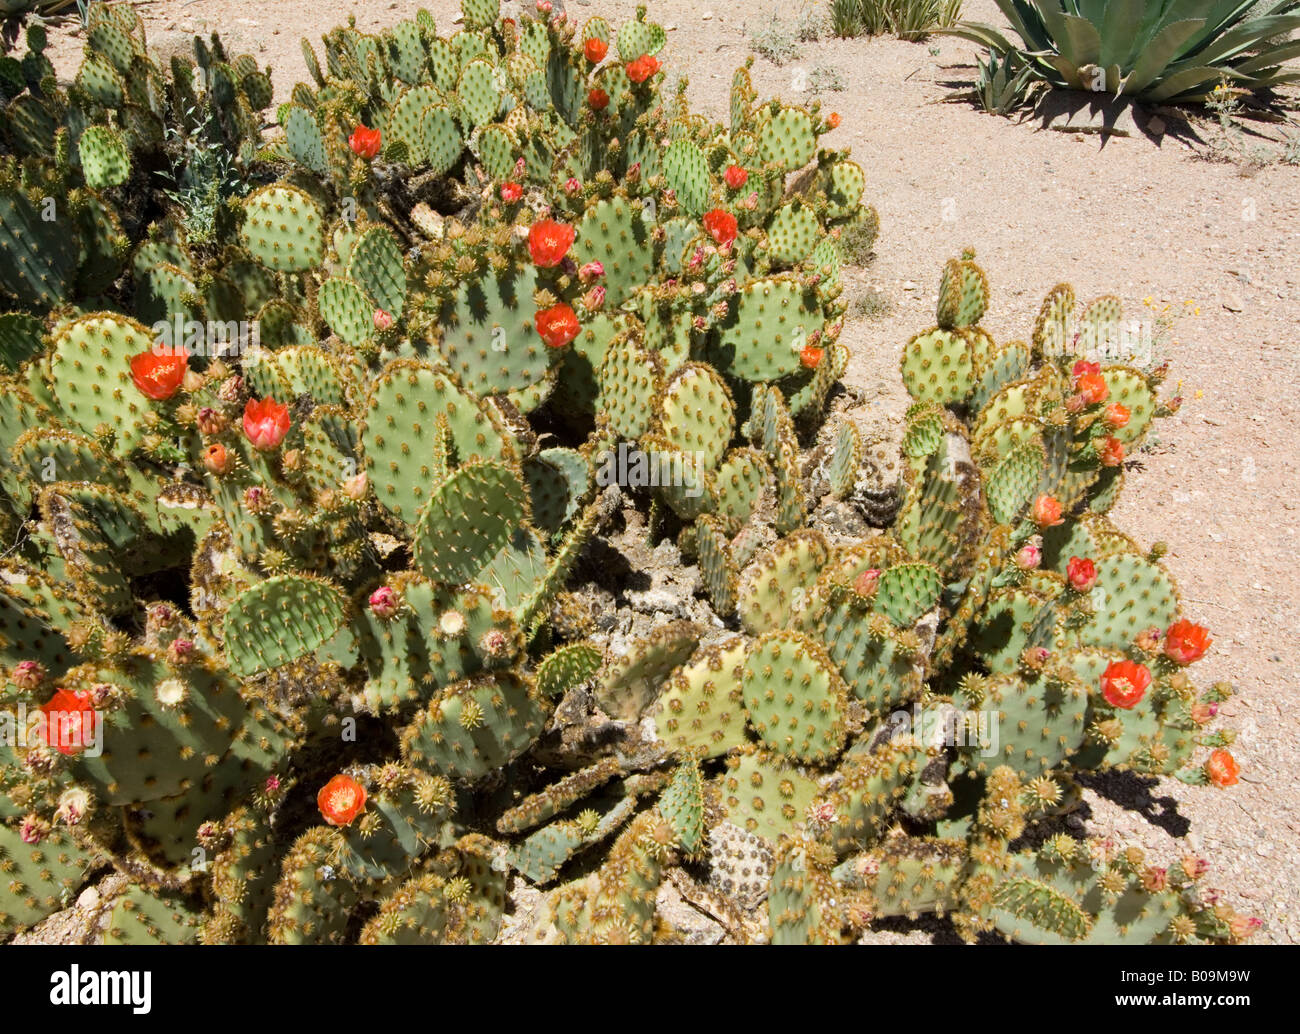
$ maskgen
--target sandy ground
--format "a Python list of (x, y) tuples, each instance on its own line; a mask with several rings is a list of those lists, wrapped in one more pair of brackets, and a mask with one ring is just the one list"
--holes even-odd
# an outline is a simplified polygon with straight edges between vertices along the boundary
[[(1296, 468), (1300, 439), (1295, 388), (1299, 381), (1300, 165), (1207, 161), (1213, 126), (1152, 138), (1065, 134), (982, 114), (968, 104), (942, 103), (954, 84), (973, 79), (974, 45), (937, 37), (921, 44), (882, 39), (804, 43), (800, 58), (781, 67), (758, 57), (753, 78), (760, 95), (807, 101), (799, 83), (820, 67), (838, 69), (846, 89), (823, 94), (823, 103), (844, 116), (835, 143), (850, 147), (868, 171), (867, 199), (880, 210), (882, 232), (875, 259), (850, 281), (853, 293), (879, 292), (892, 303), (884, 316), (851, 322), (845, 335), (854, 355), (847, 377), (892, 416), (906, 403), (896, 370), (901, 345), (932, 322), (940, 263), (965, 245), (973, 245), (993, 284), (993, 304), (984, 324), (996, 338), (1028, 337), (1041, 297), (1059, 280), (1071, 281), (1082, 299), (1113, 292), (1152, 331), (1167, 305), (1172, 324), (1163, 346), (1186, 403), (1133, 470), (1115, 521), (1143, 544), (1165, 539), (1187, 615), (1213, 629), (1216, 647), (1195, 673), (1206, 682), (1229, 679), (1240, 692), (1224, 709), (1239, 738), (1233, 749), (1243, 768), (1242, 783), (1229, 792), (1190, 788), (1172, 780), (1103, 779), (1089, 793), (1088, 827), (1170, 859), (1188, 848), (1207, 854), (1229, 903), (1266, 921), (1259, 941), (1300, 943), (1300, 861), (1294, 687), (1300, 667)], [(139, 1), (153, 44), (181, 46), (191, 33), (220, 29), (231, 52), (248, 51), (273, 68), (279, 101), (305, 72), (298, 45), (354, 15), (361, 30), (379, 29), (425, 5), (447, 32), (459, 8), (455, 1), (282, 0), (256, 6), (231, 0)], [(778, 6), (766, 0), (729, 5), (659, 0), (650, 16), (670, 28), (666, 68), (689, 75), (691, 106), (723, 119), (731, 71), (753, 52), (743, 24), (758, 25)], [(81, 45), (73, 21), (55, 30), (55, 62), (63, 74), (75, 70)], [(572, 15), (630, 18), (636, 5), (628, 0), (569, 0)], [(967, 18), (1000, 21), (992, 0), (966, 0)], [(1297, 126), (1265, 127), (1273, 139)]]

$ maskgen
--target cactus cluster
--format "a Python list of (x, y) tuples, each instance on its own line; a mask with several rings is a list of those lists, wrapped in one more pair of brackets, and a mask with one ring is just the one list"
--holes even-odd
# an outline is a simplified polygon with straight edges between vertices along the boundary
[[(93, 5), (87, 55), (72, 85), (57, 84), (33, 29), (26, 58), (4, 60), (0, 169), (0, 364), (0, 688), (6, 715), (31, 714), (32, 735), (0, 739), (0, 934), (33, 927), (110, 867), (130, 877), (98, 928), (107, 943), (487, 943), (499, 937), (519, 886), (543, 892), (520, 936), (536, 941), (635, 942), (675, 939), (656, 906), (662, 884), (689, 868), (736, 918), (742, 940), (843, 942), (886, 916), (949, 913), (960, 932), (1039, 942), (1240, 940), (1251, 927), (1199, 888), (1203, 862), (1160, 871), (1134, 853), (1054, 835), (1035, 851), (1020, 846), (1078, 799), (1074, 773), (1113, 767), (1221, 784), (1236, 780), (1228, 733), (1205, 728), (1229, 687), (1197, 691), (1184, 670), (1208, 645), (1160, 564), (1109, 523), (1124, 460), (1170, 405), (1156, 401), (1160, 373), (1090, 359), (1118, 304), (1105, 298), (1078, 312), (1068, 286), (1051, 292), (1030, 342), (998, 345), (982, 327), (989, 282), (970, 253), (944, 267), (936, 326), (906, 344), (901, 372), (911, 394), (898, 487), (877, 484), (853, 407), (844, 405), (840, 235), (876, 224), (862, 167), (821, 139), (834, 125), (817, 108), (757, 101), (745, 68), (734, 75), (728, 125), (713, 124), (661, 92), (665, 32), (643, 12), (622, 26), (554, 14), (501, 19), (496, 0), (465, 0), (461, 29), (442, 37), (426, 11), (376, 36), (335, 28), (262, 140), (271, 80), (249, 60), (196, 40), (196, 62), (154, 65), (130, 5)], [(596, 623), (583, 591), (611, 581), (601, 559), (622, 534), (697, 567), (710, 621), (668, 620), (621, 639)], [(176, 195), (159, 191), (146, 173), (185, 162), (187, 134), (227, 147), (239, 185), (222, 194), (210, 239), (193, 239)], [(856, 531), (827, 516), (857, 510)]]

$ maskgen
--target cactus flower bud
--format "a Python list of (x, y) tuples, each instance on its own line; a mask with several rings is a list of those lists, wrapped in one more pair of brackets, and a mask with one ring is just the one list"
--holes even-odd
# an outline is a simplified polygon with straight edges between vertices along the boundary
[(90, 798), (87, 791), (76, 786), (63, 792), (59, 799), (55, 813), (55, 819), (70, 827), (79, 824), (89, 808)]
[(294, 449), (284, 452), (281, 458), (281, 467), (284, 472), (292, 472), (296, 471), (301, 467), (302, 459), (302, 454), (300, 449)]
[(570, 177), (565, 181), (564, 189), (567, 195), (573, 196), (579, 193), (582, 189), (580, 181), (574, 177)]
[(444, 636), (457, 637), (463, 633), (466, 626), (465, 618), (458, 610), (448, 610), (439, 617), (439, 629)]
[(1135, 645), (1141, 650), (1148, 653), (1155, 653), (1160, 650), (1163, 634), (1159, 628), (1153, 626), (1140, 633), (1135, 640)]
[(1156, 893), (1166, 889), (1168, 881), (1166, 868), (1153, 866), (1145, 869), (1141, 876), (1141, 881), (1145, 890)]
[(600, 285), (596, 285), (586, 292), (583, 297), (583, 303), (587, 310), (592, 311), (598, 311), (604, 307), (606, 299), (606, 290), (604, 286)]
[(583, 283), (588, 283), (601, 278), (605, 275), (605, 270), (603, 264), (598, 261), (594, 261), (583, 264), (579, 269), (579, 276)]
[(1084, 398), (1081, 394), (1074, 394), (1067, 397), (1064, 403), (1066, 411), (1072, 415), (1080, 413), (1086, 406), (1086, 402)]
[(234, 458), (224, 446), (219, 443), (212, 443), (204, 449), (202, 455), (202, 461), (205, 468), (213, 474), (219, 476), (228, 472), (234, 466)]
[(211, 407), (204, 407), (199, 409), (196, 418), (196, 424), (203, 435), (210, 436), (223, 432), (228, 426), (229, 422), (225, 414)]
[(373, 613), (378, 617), (385, 620), (390, 619), (396, 615), (401, 605), (401, 600), (396, 590), (389, 586), (380, 586), (369, 596), (369, 605)]
[(45, 668), (40, 662), (32, 660), (26, 660), (18, 663), (14, 668), (11, 674), (11, 680), (15, 686), (28, 691), (38, 689), (46, 678), (47, 673)]
[(703, 316), (697, 315), (692, 318), (692, 325), (695, 330), (702, 333), (708, 329), (708, 324), (706, 318)]
[(855, 579), (853, 585), (854, 591), (865, 597), (872, 597), (877, 593), (879, 581), (882, 571), (874, 568), (861, 572)]
[(251, 512), (256, 512), (261, 509), (269, 502), (269, 498), (268, 494), (264, 488), (260, 486), (251, 486), (244, 491), (243, 502), (245, 507)]
[(232, 403), (237, 402), (243, 389), (243, 377), (238, 375), (232, 375), (222, 382), (217, 393), (219, 400), (225, 403)]
[(50, 831), (50, 824), (37, 815), (28, 813), (23, 819), (20, 826), (20, 837), (23, 842), (29, 845), (35, 845), (40, 843)]
[(831, 112), (826, 122), (831, 130), (838, 128), (841, 123), (841, 116), (836, 112)]
[(194, 659), (196, 651), (195, 643), (191, 640), (186, 638), (178, 638), (172, 642), (168, 649), (168, 660), (175, 664), (185, 664)]
[(393, 316), (385, 310), (381, 308), (376, 308), (373, 313), (372, 321), (376, 330), (383, 331), (387, 330), (393, 326), (394, 320)]
[(503, 631), (497, 628), (491, 628), (480, 639), (478, 646), (480, 655), (489, 666), (496, 666), (510, 657), (510, 641)]
[(1027, 647), (1022, 653), (1020, 660), (1022, 667), (1031, 672), (1040, 671), (1050, 658), (1051, 654), (1047, 648), (1041, 647)]
[(594, 88), (589, 91), (587, 98), (588, 104), (593, 110), (601, 111), (607, 107), (610, 99), (608, 94), (605, 90), (598, 88)]
[(1030, 541), (1021, 547), (1016, 556), (1016, 564), (1021, 570), (1028, 571), (1036, 569), (1040, 566), (1042, 557), (1041, 538), (1038, 542)]
[(509, 203), (514, 203), (521, 199), (523, 193), (522, 188), (518, 183), (511, 181), (505, 181), (500, 188), (500, 196), (503, 201)]
[(365, 473), (361, 472), (345, 480), (342, 484), (342, 490), (345, 496), (355, 501), (360, 501), (367, 496), (369, 489), (368, 477)]
[(1190, 710), (1191, 718), (1199, 725), (1204, 725), (1214, 718), (1218, 712), (1218, 705), (1213, 703), (1196, 703)]

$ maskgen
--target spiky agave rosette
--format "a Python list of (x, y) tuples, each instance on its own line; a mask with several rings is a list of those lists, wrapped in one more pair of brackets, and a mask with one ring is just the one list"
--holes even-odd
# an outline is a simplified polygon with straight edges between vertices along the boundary
[[(501, 19), (494, 0), (466, 0), (463, 29), (442, 38), (426, 11), (375, 37), (335, 28), (263, 140), (269, 74), (212, 40), (165, 70), (154, 65), (130, 5), (94, 5), (86, 58), (72, 86), (57, 87), (34, 29), (25, 60), (6, 66), (0, 288), (15, 308), (0, 317), (4, 532), (0, 633), (7, 710), (44, 715), (45, 740), (10, 736), (2, 750), (0, 921), (6, 933), (32, 927), (111, 866), (130, 878), (104, 905), (96, 935), (109, 942), (488, 942), (500, 936), (510, 894), (534, 886), (542, 902), (518, 936), (583, 942), (673, 940), (655, 905), (666, 878), (712, 897), (740, 940), (842, 941), (885, 915), (948, 911), (968, 936), (991, 928), (1021, 940), (1235, 940), (1248, 926), (1198, 889), (1202, 863), (1160, 873), (1135, 856), (1057, 838), (1037, 853), (1010, 847), (1075, 801), (1074, 772), (1111, 767), (1230, 783), (1236, 767), (1200, 755), (1231, 740), (1204, 728), (1226, 688), (1197, 692), (1184, 670), (1204, 643), (1184, 627), (1160, 639), (1183, 615), (1169, 575), (1104, 516), (1122, 486), (1122, 461), (1161, 413), (1154, 373), (1086, 363), (1119, 312), (1108, 298), (1078, 314), (1068, 287), (1049, 296), (1031, 344), (997, 344), (980, 326), (989, 286), (970, 255), (944, 268), (937, 325), (904, 348), (903, 377), (913, 396), (895, 485), (869, 459), (863, 412), (835, 388), (846, 364), (838, 236), (876, 224), (861, 167), (822, 140), (830, 125), (814, 107), (757, 101), (744, 68), (734, 75), (728, 125), (715, 125), (661, 94), (664, 30), (647, 20)], [(1068, 570), (1074, 556), (1093, 561), (1096, 582), (1083, 592)], [(230, 160), (217, 180), (199, 155), (216, 142)], [(1117, 699), (1118, 663), (1149, 673)], [(645, 591), (640, 565), (687, 593)], [(156, 189), (159, 168), (199, 193)], [(1035, 524), (1047, 498), (1061, 519)]]

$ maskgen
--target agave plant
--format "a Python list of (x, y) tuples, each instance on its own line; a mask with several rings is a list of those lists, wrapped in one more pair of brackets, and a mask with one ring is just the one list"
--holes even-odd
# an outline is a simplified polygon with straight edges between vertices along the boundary
[(1124, 95), (1150, 102), (1203, 102), (1223, 80), (1253, 92), (1300, 79), (1300, 71), (1285, 63), (1300, 54), (1300, 43), (1287, 38), (1300, 24), (1300, 0), (1280, 0), (1262, 5), (1248, 0), (996, 0), (1022, 44), (1016, 46), (997, 27), (966, 21), (945, 32), (975, 41), (1001, 57), (1016, 52), (1030, 64), (1036, 76), (1056, 87)]
[(975, 94), (983, 110), (989, 113), (1004, 116), (1025, 104), (1029, 91), (1037, 81), (1033, 75), (1033, 66), (1015, 52), (1002, 55), (990, 51), (987, 62), (977, 58), (978, 74), (975, 86)]

